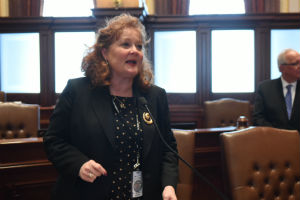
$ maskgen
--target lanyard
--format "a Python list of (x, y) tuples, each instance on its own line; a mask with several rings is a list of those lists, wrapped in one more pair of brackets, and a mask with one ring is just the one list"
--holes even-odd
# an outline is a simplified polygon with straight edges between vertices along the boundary
[[(115, 102), (116, 98), (120, 104), (121, 109), (122, 108), (125, 108), (125, 105), (117, 97), (113, 97), (112, 102), (116, 112), (117, 112), (118, 116), (123, 123), (125, 124), (125, 128), (128, 133), (132, 132), (132, 130), (130, 130), (128, 125), (127, 125), (126, 121), (123, 116)], [(136, 162), (133, 167), (135, 171), (136, 170), (139, 168), (140, 164), (140, 156), (141, 148), (138, 143), (137, 140), (134, 140), (134, 142), (136, 146), (137, 151), (137, 155)], [(139, 133), (141, 132), (140, 125), (139, 117), (138, 113), (138, 109), (136, 106), (136, 129), (137, 133)]]

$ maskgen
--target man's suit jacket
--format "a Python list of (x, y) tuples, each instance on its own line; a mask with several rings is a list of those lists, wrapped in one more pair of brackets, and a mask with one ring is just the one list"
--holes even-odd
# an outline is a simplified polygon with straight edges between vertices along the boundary
[[(91, 200), (96, 199), (105, 199), (110, 189), (111, 180), (110, 171), (116, 152), (116, 146), (114, 143), (113, 112), (112, 99), (109, 93), (108, 87), (92, 87), (88, 78), (71, 79), (61, 95), (51, 118), (49, 128), (44, 137), (44, 146), (49, 159), (54, 165), (59, 173), (59, 177), (53, 192), (53, 199), (87, 199)], [(144, 105), (138, 105), (140, 120), (144, 136), (142, 172), (143, 170), (143, 184), (144, 200), (161, 199), (162, 188), (167, 185), (172, 185), (176, 189), (178, 174), (178, 161), (175, 155), (168, 150), (163, 144), (153, 124), (146, 124), (142, 117), (143, 113), (147, 111)], [(157, 86), (152, 86), (147, 92), (142, 92), (134, 87), (134, 96), (139, 97), (144, 96), (148, 102), (148, 106), (158, 125), (163, 136), (170, 146), (177, 151), (176, 141), (170, 128), (168, 104), (165, 91)], [(101, 176), (96, 179), (94, 183), (89, 183), (80, 179), (79, 174), (80, 167), (91, 158), (100, 164), (108, 171), (108, 176)]]
[(300, 80), (297, 81), (297, 86), (291, 115), (291, 119), (289, 121), (286, 107), (285, 98), (283, 92), (281, 78), (277, 78), (279, 79), (265, 81), (259, 85), (256, 95), (254, 110), (253, 117), (253, 121), (254, 125), (259, 126), (271, 126), (276, 128), (289, 129), (294, 129), (300, 131)]

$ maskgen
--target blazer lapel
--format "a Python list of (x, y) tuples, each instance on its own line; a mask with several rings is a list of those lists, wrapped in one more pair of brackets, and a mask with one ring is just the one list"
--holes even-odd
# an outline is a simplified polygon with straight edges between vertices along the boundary
[(283, 103), (281, 103), (277, 106), (280, 106), (283, 114), (284, 114), (284, 118), (287, 123), (289, 119), (288, 120), (288, 115), (285, 101), (285, 97), (283, 92), (283, 88), (281, 78), (278, 78), (277, 81), (276, 87), (277, 87), (276, 89), (279, 93), (280, 94), (279, 97), (280, 98), (279, 101)]
[[(138, 104), (138, 111), (140, 124), (142, 128), (143, 132), (143, 158), (146, 158), (150, 151), (151, 145), (153, 141), (154, 134), (156, 133), (155, 127), (153, 123), (151, 124), (147, 124), (143, 118), (143, 114), (148, 112), (145, 106), (140, 104), (138, 99), (140, 98), (138, 97), (144, 97), (146, 98), (134, 85), (133, 88), (133, 95), (137, 98)], [(149, 105), (148, 106), (149, 108)], [(151, 113), (151, 110), (150, 111)]]
[(101, 87), (93, 89), (92, 94), (92, 101), (91, 99), (92, 106), (95, 112), (95, 114), (103, 128), (106, 135), (113, 148), (116, 150), (116, 146), (113, 137), (114, 139), (114, 131), (112, 123), (113, 115), (113, 113), (111, 103), (111, 99), (109, 93), (109, 91), (107, 87)]
[[(147, 124), (145, 120), (143, 118), (143, 114), (148, 112), (144, 106), (143, 106), (139, 108), (139, 113), (142, 129), (143, 127), (143, 133), (144, 137), (143, 141), (143, 157), (146, 158), (150, 150), (154, 135), (156, 132), (155, 127), (153, 123), (151, 124)], [(153, 118), (152, 120), (154, 120)], [(150, 111), (151, 113), (151, 110)]]

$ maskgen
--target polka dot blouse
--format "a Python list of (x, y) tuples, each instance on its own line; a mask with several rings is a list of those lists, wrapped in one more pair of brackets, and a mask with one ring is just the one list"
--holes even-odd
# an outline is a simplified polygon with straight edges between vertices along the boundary
[[(110, 193), (110, 199), (113, 200), (120, 199), (125, 200), (129, 200), (133, 199), (131, 196), (131, 185), (132, 173), (134, 170), (134, 166), (137, 162), (138, 151), (140, 156), (139, 160), (141, 164), (142, 159), (141, 157), (143, 136), (142, 131), (138, 117), (138, 112), (136, 104), (136, 97), (122, 97), (112, 96), (112, 100), (114, 108), (114, 125), (115, 135), (114, 139), (117, 147), (117, 152), (112, 171), (112, 185)], [(133, 198), (136, 200), (142, 198)]]

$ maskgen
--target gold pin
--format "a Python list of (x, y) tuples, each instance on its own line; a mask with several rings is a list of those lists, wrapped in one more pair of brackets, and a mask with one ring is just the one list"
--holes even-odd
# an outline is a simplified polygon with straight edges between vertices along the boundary
[(120, 103), (120, 107), (123, 109), (126, 108), (125, 104), (124, 103)]
[(153, 121), (149, 113), (148, 112), (144, 112), (143, 115), (143, 119), (146, 123), (150, 125), (151, 123), (152, 125)]

